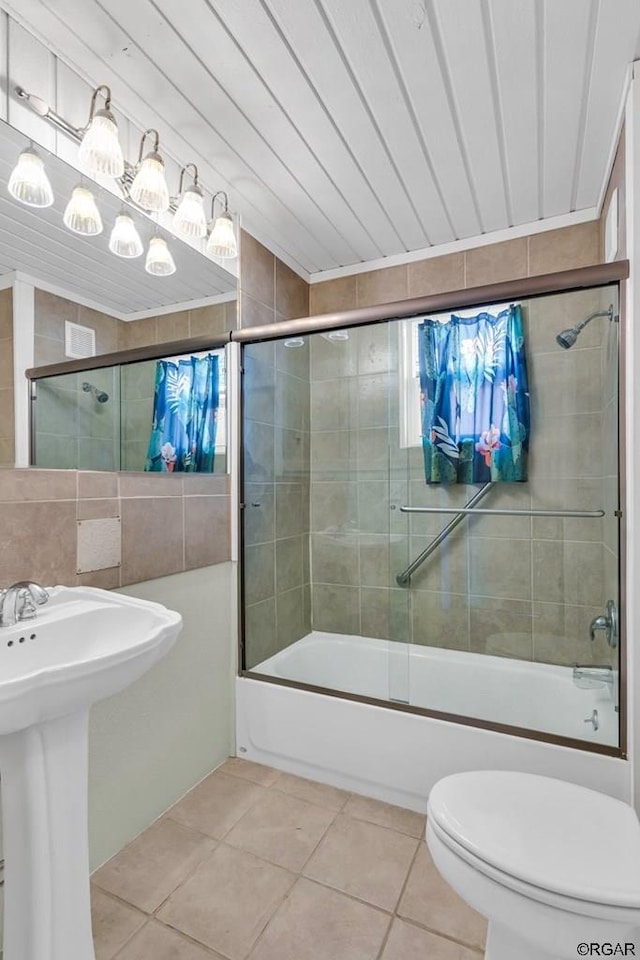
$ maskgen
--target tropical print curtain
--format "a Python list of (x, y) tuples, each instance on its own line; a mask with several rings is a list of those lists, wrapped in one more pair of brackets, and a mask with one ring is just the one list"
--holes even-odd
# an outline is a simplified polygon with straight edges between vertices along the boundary
[(175, 362), (163, 360), (158, 361), (156, 367), (153, 420), (145, 470), (156, 472), (214, 472), (214, 462), (217, 412), (219, 404), (219, 376), (217, 356), (209, 355), (205, 357), (193, 357)]
[(495, 316), (484, 311), (471, 319), (453, 315), (447, 323), (426, 319), (418, 325), (423, 446), (426, 483), (479, 483), (493, 481), (526, 481), (530, 424), (528, 383), (521, 307), (512, 305)]

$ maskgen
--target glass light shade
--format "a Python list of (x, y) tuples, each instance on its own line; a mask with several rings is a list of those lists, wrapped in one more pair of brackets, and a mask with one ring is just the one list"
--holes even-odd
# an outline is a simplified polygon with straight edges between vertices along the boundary
[(73, 232), (84, 235), (99, 235), (103, 229), (102, 219), (93, 195), (90, 190), (82, 186), (77, 186), (73, 191), (63, 216), (63, 223)]
[(112, 114), (106, 110), (99, 110), (92, 119), (80, 145), (79, 152), (79, 160), (84, 169), (92, 173), (103, 174), (113, 177), (121, 177), (124, 172), (124, 160), (118, 137), (117, 125)]
[(206, 246), (206, 251), (211, 255), (221, 258), (233, 258), (237, 256), (237, 247), (233, 225), (233, 221), (229, 213), (225, 212), (218, 217), (215, 221), (214, 226)]
[(16, 165), (10, 176), (8, 184), (8, 192), (18, 201), (28, 206), (45, 208), (52, 205), (54, 201), (53, 191), (45, 170), (42, 158), (32, 149), (28, 148), (21, 152)]
[(169, 208), (169, 194), (164, 172), (164, 162), (158, 153), (150, 153), (142, 161), (130, 189), (130, 196), (132, 200), (145, 210), (153, 212), (163, 212)]
[(153, 237), (150, 242), (145, 264), (145, 268), (148, 273), (158, 276), (168, 276), (176, 272), (176, 268), (175, 263), (168, 247), (164, 239), (160, 237)]
[(109, 244), (109, 248), (111, 252), (120, 257), (129, 259), (139, 257), (143, 252), (143, 244), (132, 218), (128, 213), (121, 213), (116, 218), (115, 223), (110, 236)]
[(173, 225), (176, 232), (184, 236), (199, 238), (206, 236), (207, 230), (207, 223), (202, 192), (198, 187), (194, 186), (186, 189), (174, 216)]

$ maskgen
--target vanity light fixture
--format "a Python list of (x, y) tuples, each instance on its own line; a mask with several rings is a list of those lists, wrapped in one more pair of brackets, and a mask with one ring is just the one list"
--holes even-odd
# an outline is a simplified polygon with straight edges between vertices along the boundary
[(109, 248), (111, 252), (120, 257), (130, 259), (140, 257), (144, 251), (143, 244), (133, 219), (126, 211), (122, 210), (116, 218), (109, 240)]
[(66, 227), (76, 233), (89, 236), (99, 235), (103, 229), (103, 222), (92, 192), (83, 185), (75, 186), (63, 216), (63, 221)]
[[(102, 174), (117, 178), (123, 176), (125, 169), (124, 160), (118, 137), (117, 121), (110, 109), (111, 101), (111, 91), (107, 85), (100, 85), (94, 89), (91, 100), (89, 117), (79, 150), (79, 162), (90, 173)], [(105, 95), (105, 107), (96, 111), (96, 100), (99, 93)]]
[[(206, 253), (216, 258), (231, 259), (239, 255), (233, 219), (228, 207), (228, 194), (222, 190), (213, 193), (210, 222), (206, 218), (203, 193), (196, 164), (190, 162), (181, 168), (178, 195), (170, 198), (166, 182), (164, 161), (159, 152), (160, 136), (155, 128), (146, 129), (141, 138), (137, 162), (133, 165), (124, 159), (118, 138), (117, 124), (111, 109), (111, 91), (109, 85), (101, 84), (92, 91), (88, 121), (85, 127), (75, 126), (51, 108), (46, 101), (16, 85), (14, 94), (37, 114), (80, 144), (79, 163), (90, 173), (112, 176), (118, 183), (125, 201), (129, 201), (148, 213), (173, 212), (173, 229), (178, 236), (205, 240)], [(41, 159), (33, 149), (23, 150), (8, 185), (9, 191), (15, 199), (32, 206), (50, 206), (55, 200)], [(82, 185), (75, 189), (64, 213), (64, 224), (76, 233), (95, 236), (103, 230), (101, 217), (92, 192)], [(133, 258), (141, 255), (143, 247), (133, 222), (125, 211), (120, 211), (111, 233), (109, 247), (118, 256)], [(177, 269), (166, 243), (160, 236), (150, 242), (146, 263), (146, 271), (159, 276), (171, 275)], [(194, 182), (183, 190), (184, 175), (189, 171)], [(153, 136), (153, 148), (144, 155), (146, 139)], [(219, 197), (223, 210), (215, 218), (215, 202)], [(104, 107), (96, 109), (99, 96), (104, 97)]]
[(145, 270), (149, 273), (156, 276), (168, 276), (176, 272), (176, 268), (175, 263), (166, 242), (162, 237), (154, 236), (150, 241), (145, 264)]
[[(178, 205), (174, 216), (173, 227), (176, 232), (184, 236), (195, 238), (204, 238), (207, 233), (207, 221), (204, 206), (204, 197), (203, 192), (199, 185), (199, 177), (197, 165), (189, 162), (181, 170), (177, 197)], [(193, 184), (185, 189), (183, 194), (183, 185), (184, 175), (191, 167), (193, 171)]]
[[(141, 139), (135, 177), (129, 190), (129, 196), (135, 203), (143, 209), (150, 212), (163, 212), (169, 209), (170, 201), (164, 170), (164, 162), (159, 153), (159, 134), (155, 129), (151, 128), (144, 132)], [(152, 150), (143, 157), (143, 151), (146, 138), (149, 134), (154, 134), (154, 145)]]
[(8, 184), (8, 191), (10, 195), (23, 204), (33, 207), (45, 208), (52, 205), (54, 201), (53, 191), (45, 169), (43, 160), (33, 148), (29, 147), (21, 152), (15, 167), (12, 172)]
[(228, 198), (225, 191), (217, 191), (212, 198), (212, 221), (214, 216), (215, 199), (220, 196), (224, 198), (224, 211), (214, 220), (212, 230), (206, 245), (206, 252), (218, 258), (229, 259), (237, 256), (237, 245), (234, 231), (233, 220), (228, 210)]

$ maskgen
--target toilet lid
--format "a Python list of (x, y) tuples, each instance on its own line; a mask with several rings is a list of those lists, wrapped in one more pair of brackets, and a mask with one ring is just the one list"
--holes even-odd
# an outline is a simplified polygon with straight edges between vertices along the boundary
[(475, 771), (446, 777), (435, 785), (429, 796), (428, 815), (442, 831), (476, 858), (521, 881), (564, 896), (604, 904), (640, 908), (640, 825), (632, 806), (601, 793), (563, 781), (535, 775), (503, 771)]

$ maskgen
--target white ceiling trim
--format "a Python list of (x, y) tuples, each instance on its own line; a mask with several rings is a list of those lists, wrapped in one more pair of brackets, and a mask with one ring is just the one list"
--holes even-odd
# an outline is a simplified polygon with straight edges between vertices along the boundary
[(308, 283), (313, 284), (390, 267), (438, 257), (453, 253), (462, 252), (493, 244), (546, 232), (599, 219), (600, 211), (598, 207), (589, 208), (491, 232), (474, 237), (448, 242), (422, 249), (339, 268), (310, 274), (308, 278)]
[(606, 169), (600, 188), (597, 207), (601, 214), (607, 189), (611, 175), (620, 137), (624, 126), (628, 98), (635, 70), (640, 63), (638, 59), (629, 64), (626, 71), (624, 83), (617, 112), (614, 133), (611, 141)]

